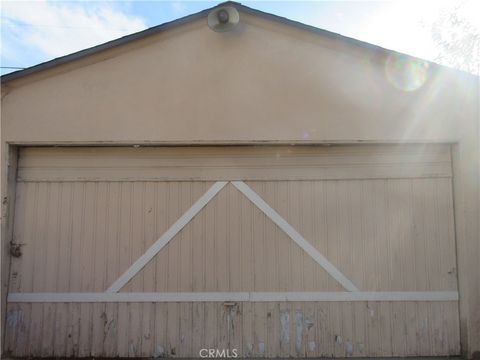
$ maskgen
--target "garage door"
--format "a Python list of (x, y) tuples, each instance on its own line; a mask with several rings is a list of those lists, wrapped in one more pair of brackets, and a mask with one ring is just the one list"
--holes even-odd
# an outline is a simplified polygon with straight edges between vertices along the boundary
[(283, 357), (453, 355), (460, 352), (450, 147), (446, 145), (332, 146), (117, 148), (22, 148), (19, 153), (14, 230), (7, 313), (6, 348), (14, 356), (152, 356), (181, 357), (207, 355), (209, 348), (229, 356)]

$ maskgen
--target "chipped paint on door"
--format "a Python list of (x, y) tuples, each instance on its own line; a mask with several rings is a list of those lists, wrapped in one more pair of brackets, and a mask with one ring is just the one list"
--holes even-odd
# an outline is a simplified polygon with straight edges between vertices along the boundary
[[(22, 257), (12, 259), (10, 293), (66, 293), (85, 292), (102, 293), (141, 256), (199, 198), (219, 179), (210, 179), (195, 163), (216, 164), (228, 181), (237, 179), (227, 165), (234, 159), (245, 175), (244, 182), (362, 291), (456, 291), (453, 221), (449, 147), (435, 146), (429, 149), (414, 147), (352, 147), (335, 148), (299, 147), (288, 152), (286, 148), (208, 148), (197, 153), (184, 149), (88, 149), (26, 149), (20, 158), (14, 238), (22, 245)], [(8, 303), (5, 347), (14, 356), (197, 356), (201, 348), (238, 349), (239, 355), (276, 357), (454, 355), (459, 353), (458, 303), (453, 301), (310, 301), (224, 302)], [(342, 286), (233, 185), (229, 183), (187, 224), (121, 289), (120, 293), (287, 292), (343, 292)], [(171, 158), (175, 158), (175, 171), (167, 172)], [(272, 160), (272, 154), (280, 154), (280, 160)]]

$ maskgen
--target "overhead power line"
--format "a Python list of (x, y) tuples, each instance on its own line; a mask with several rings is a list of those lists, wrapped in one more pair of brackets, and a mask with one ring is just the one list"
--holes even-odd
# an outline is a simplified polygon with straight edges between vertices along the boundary
[[(73, 26), (63, 25), (41, 24), (31, 23), (25, 22), (21, 20), (15, 19), (5, 16), (0, 16), (0, 20), (2, 21), (3, 25), (10, 26), (12, 25), (12, 23), (18, 26), (41, 27), (53, 28), (76, 29), (89, 30), (102, 29), (106, 28), (110, 30), (123, 31), (131, 31), (131, 29), (125, 28), (121, 28), (106, 26), (107, 27), (101, 26)], [(11, 23), (5, 22), (5, 20), (11, 21)]]

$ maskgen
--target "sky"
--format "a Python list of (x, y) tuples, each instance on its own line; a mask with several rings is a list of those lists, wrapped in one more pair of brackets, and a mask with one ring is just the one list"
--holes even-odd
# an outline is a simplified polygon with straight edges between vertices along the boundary
[[(1, 75), (15, 70), (8, 67), (24, 68), (112, 40), (116, 38), (176, 19), (216, 5), (222, 1), (145, 1), (141, 0), (119, 1), (82, 1), (40, 0), (32, 1), (10, 0), (0, 0)], [(455, 9), (476, 28), (480, 29), (480, 0), (444, 0), (352, 1), (245, 1), (237, 0), (244, 5), (281, 16), (386, 48), (432, 61), (438, 61), (438, 48), (432, 38), (432, 24)]]

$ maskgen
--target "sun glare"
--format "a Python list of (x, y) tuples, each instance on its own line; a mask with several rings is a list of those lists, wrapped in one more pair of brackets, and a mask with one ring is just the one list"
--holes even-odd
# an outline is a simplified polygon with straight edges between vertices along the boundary
[[(438, 62), (444, 65), (453, 66), (448, 54), (443, 56), (441, 47), (434, 40), (434, 35), (433, 25), (443, 18), (447, 21), (442, 21), (440, 30), (445, 34), (454, 34), (455, 29), (458, 33), (458, 19), (467, 24), (470, 31), (480, 32), (480, 1), (476, 0), (456, 1), (440, 1), (400, 1), (386, 2), (379, 5), (378, 9), (368, 20), (359, 26), (359, 32), (357, 38), (389, 49), (431, 61)], [(409, 67), (414, 69), (415, 77), (420, 79), (425, 72), (422, 64), (414, 64)], [(389, 59), (388, 67), (402, 67), (404, 60), (400, 59)], [(479, 54), (463, 54), (467, 58), (473, 56), (478, 58)]]
[(429, 66), (429, 62), (419, 59), (417, 59), (402, 55), (392, 54), (387, 59), (385, 66), (385, 73), (388, 80), (393, 86), (400, 90), (407, 91), (414, 91), (423, 86), (427, 79)]

